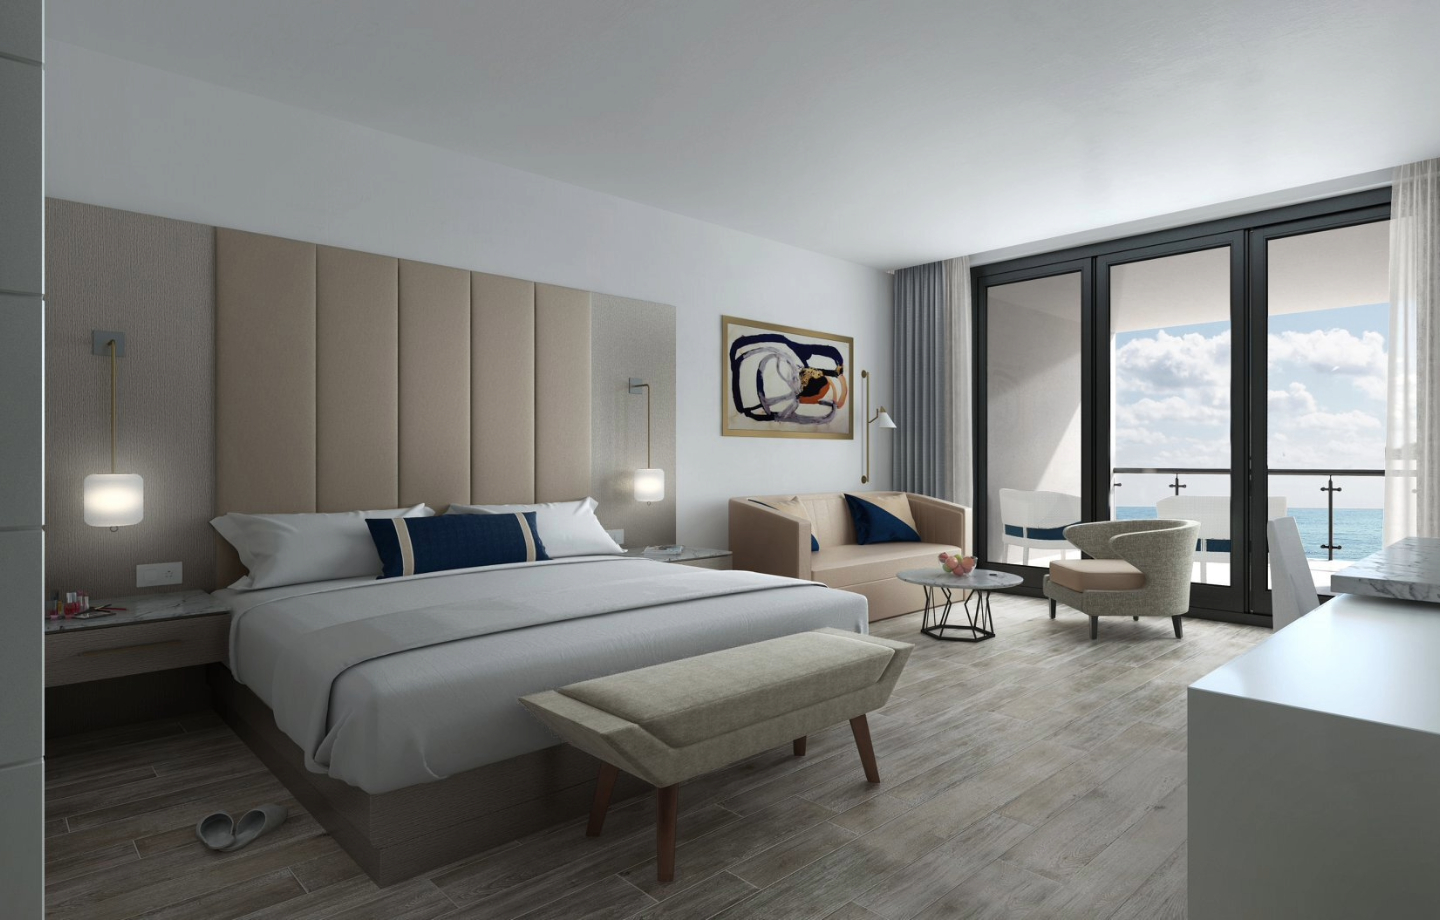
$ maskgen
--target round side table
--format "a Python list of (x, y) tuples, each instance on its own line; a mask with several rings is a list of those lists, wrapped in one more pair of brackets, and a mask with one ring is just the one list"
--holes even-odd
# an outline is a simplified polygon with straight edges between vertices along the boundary
[[(921, 632), (932, 638), (949, 641), (981, 642), (995, 637), (993, 618), (990, 607), (990, 592), (1019, 586), (1024, 581), (1020, 576), (1004, 572), (977, 568), (964, 577), (933, 569), (902, 570), (897, 576), (901, 581), (922, 586), (925, 593), (925, 605)], [(953, 600), (951, 591), (970, 591), (970, 595), (961, 601), (967, 623), (949, 623)], [(944, 597), (943, 609), (937, 602), (937, 592)], [(947, 630), (959, 632), (967, 635), (946, 635)]]

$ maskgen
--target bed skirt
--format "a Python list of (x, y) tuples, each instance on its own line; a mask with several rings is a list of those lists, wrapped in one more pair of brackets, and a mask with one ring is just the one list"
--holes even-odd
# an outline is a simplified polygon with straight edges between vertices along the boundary
[[(305, 768), (303, 750), (278, 729), (272, 711), (246, 687), (236, 682), (225, 664), (208, 665), (208, 677), (217, 711), (255, 754), (378, 886), (387, 886), (588, 813), (600, 762), (573, 747), (561, 744), (461, 773), (441, 781), (421, 784), (377, 795)], [(616, 788), (617, 799), (645, 793), (651, 788), (639, 780), (622, 774)]]

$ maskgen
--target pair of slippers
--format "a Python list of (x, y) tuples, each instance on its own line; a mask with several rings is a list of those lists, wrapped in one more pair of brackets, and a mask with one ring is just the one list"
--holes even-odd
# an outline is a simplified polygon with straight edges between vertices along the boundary
[(222, 812), (212, 814), (202, 819), (196, 826), (196, 835), (201, 842), (211, 849), (220, 852), (230, 852), (244, 847), (262, 835), (282, 825), (288, 816), (288, 808), (281, 805), (263, 804), (247, 812), (236, 823), (229, 814)]

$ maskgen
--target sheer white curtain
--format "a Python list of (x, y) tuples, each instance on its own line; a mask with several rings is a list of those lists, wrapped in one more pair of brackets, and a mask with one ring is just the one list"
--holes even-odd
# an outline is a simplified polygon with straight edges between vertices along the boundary
[(1440, 158), (1397, 167), (1392, 186), (1392, 212), (1390, 224), (1390, 294), (1391, 306), (1388, 381), (1384, 540), (1388, 544), (1407, 536), (1440, 537), (1440, 392), (1440, 257)]
[(969, 257), (964, 256), (944, 261), (946, 309), (950, 320), (946, 364), (947, 388), (951, 396), (949, 407), (949, 462), (950, 500), (973, 508), (973, 410), (972, 343), (972, 304)]

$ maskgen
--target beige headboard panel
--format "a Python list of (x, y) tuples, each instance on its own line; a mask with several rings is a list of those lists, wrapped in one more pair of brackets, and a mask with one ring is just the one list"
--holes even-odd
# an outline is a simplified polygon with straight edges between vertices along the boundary
[[(488, 503), (546, 501), (585, 497), (591, 486), (591, 296), (588, 292), (219, 228), (216, 232), (216, 512), (305, 512), (387, 508), (425, 502), (440, 509), (453, 502)], [(232, 549), (218, 541), (217, 580), (223, 586), (244, 573)]]

